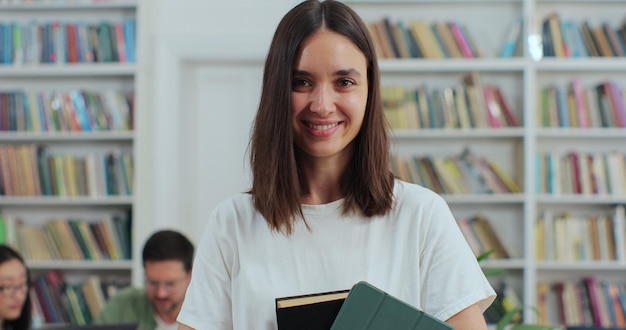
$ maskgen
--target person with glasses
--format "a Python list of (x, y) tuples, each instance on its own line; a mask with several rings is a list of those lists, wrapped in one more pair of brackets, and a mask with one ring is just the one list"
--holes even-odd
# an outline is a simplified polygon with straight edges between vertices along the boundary
[(30, 273), (23, 259), (19, 253), (12, 248), (6, 245), (0, 245), (0, 322), (2, 325), (1, 329), (22, 330), (30, 329), (31, 323), (31, 303), (29, 293)]
[(194, 251), (194, 247), (190, 240), (181, 233), (170, 230), (161, 230), (151, 235), (145, 243), (142, 254), (145, 278), (145, 288), (126, 288), (119, 292), (108, 301), (106, 305), (96, 318), (95, 323), (111, 323), (134, 322), (138, 324), (138, 330), (164, 330), (177, 329), (176, 318), (179, 312), (190, 280)]

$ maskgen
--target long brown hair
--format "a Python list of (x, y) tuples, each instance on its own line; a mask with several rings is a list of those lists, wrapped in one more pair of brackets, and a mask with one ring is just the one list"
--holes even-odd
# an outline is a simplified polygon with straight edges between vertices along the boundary
[(272, 229), (290, 234), (293, 229), (293, 223), (299, 218), (304, 219), (299, 199), (306, 189), (295, 153), (292, 124), (291, 96), (294, 60), (298, 54), (302, 41), (315, 32), (323, 28), (345, 36), (355, 44), (365, 56), (368, 68), (368, 97), (364, 120), (360, 131), (354, 141), (354, 155), (348, 170), (342, 177), (341, 188), (344, 198), (343, 213), (360, 212), (368, 217), (385, 214), (392, 208), (393, 176), (389, 168), (389, 139), (380, 97), (380, 76), (374, 47), (366, 26), (357, 14), (347, 6), (339, 2), (330, 0), (324, 1), (310, 0), (301, 3), (288, 12), (283, 18), (276, 29), (265, 64), (261, 98), (254, 124), (250, 142), (250, 158), (253, 180), (251, 192), (255, 208), (262, 214)]

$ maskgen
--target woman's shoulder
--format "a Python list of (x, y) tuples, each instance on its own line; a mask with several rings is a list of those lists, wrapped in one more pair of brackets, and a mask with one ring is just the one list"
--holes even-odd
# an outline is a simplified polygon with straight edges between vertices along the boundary
[(227, 198), (218, 203), (214, 209), (214, 213), (218, 213), (231, 212), (235, 211), (239, 212), (250, 209), (254, 210), (252, 195), (249, 193), (241, 192), (243, 193), (238, 193)]
[(222, 200), (213, 210), (209, 218), (209, 222), (219, 226), (223, 225), (230, 226), (235, 223), (239, 223), (254, 218), (257, 213), (253, 203), (252, 195), (248, 193), (239, 193)]
[(442, 199), (440, 195), (431, 190), (427, 188), (414, 183), (411, 183), (397, 179), (396, 178), (394, 186), (394, 195), (397, 200), (408, 198), (431, 199)]

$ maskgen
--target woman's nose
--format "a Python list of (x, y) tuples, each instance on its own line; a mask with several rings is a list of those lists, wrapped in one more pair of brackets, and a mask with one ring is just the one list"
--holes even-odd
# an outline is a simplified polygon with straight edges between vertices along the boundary
[(335, 106), (334, 97), (333, 93), (332, 88), (322, 85), (314, 89), (311, 94), (311, 98), (310, 111), (318, 114), (323, 117), (325, 117), (329, 114), (335, 111)]

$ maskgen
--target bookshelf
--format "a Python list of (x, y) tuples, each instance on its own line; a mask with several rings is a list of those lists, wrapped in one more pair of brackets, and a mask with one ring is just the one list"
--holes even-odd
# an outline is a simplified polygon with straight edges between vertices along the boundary
[[(589, 275), (603, 281), (623, 283), (626, 260), (622, 257), (612, 260), (538, 260), (536, 242), (539, 235), (535, 230), (538, 220), (545, 211), (572, 213), (573, 217), (613, 215), (615, 205), (626, 204), (626, 196), (621, 193), (554, 194), (542, 192), (539, 169), (536, 164), (538, 155), (549, 153), (566, 154), (570, 152), (600, 154), (618, 151), (622, 158), (619, 168), (626, 169), (624, 163), (626, 128), (622, 127), (543, 127), (538, 125), (541, 88), (556, 86), (566, 90), (573, 79), (578, 79), (586, 90), (606, 81), (615, 81), (622, 94), (626, 93), (626, 56), (574, 57), (574, 51), (567, 57), (547, 56), (543, 48), (542, 22), (552, 13), (557, 13), (561, 21), (588, 22), (593, 28), (607, 22), (616, 29), (622, 28), (626, 18), (622, 1), (570, 1), (548, 0), (473, 1), (451, 0), (442, 1), (416, 0), (356, 0), (346, 2), (368, 22), (375, 23), (386, 17), (392, 23), (401, 22), (406, 27), (412, 21), (422, 20), (428, 23), (453, 22), (464, 24), (482, 53), (482, 57), (466, 58), (383, 58), (379, 60), (383, 86), (402, 86), (410, 90), (425, 85), (431, 90), (460, 86), (465, 75), (478, 72), (483, 83), (490, 83), (501, 89), (518, 120), (523, 124), (519, 127), (481, 128), (394, 129), (393, 153), (405, 157), (421, 156), (450, 157), (458, 154), (467, 147), (477, 154), (495, 162), (522, 187), (522, 193), (488, 194), (444, 194), (457, 219), (469, 218), (477, 214), (485, 216), (509, 252), (508, 259), (488, 259), (482, 263), (485, 269), (504, 268), (507, 273), (490, 279), (497, 285), (502, 279), (513, 287), (524, 305), (540, 306), (539, 284), (553, 285), (563, 281), (580, 281)], [(511, 57), (500, 56), (513, 21), (523, 18), (517, 52)], [(554, 293), (552, 289), (550, 316), (525, 313), (525, 322), (545, 322), (560, 323)]]
[[(79, 302), (69, 301), (68, 306), (79, 307), (86, 294), (78, 290), (87, 283), (94, 284), (93, 275), (110, 290), (130, 284), (135, 265), (131, 258), (133, 222), (131, 217), (135, 209), (133, 156), (135, 147), (134, 116), (134, 93), (136, 89), (136, 23), (138, 0), (23, 1), (19, 0), (0, 0), (0, 26), (13, 32), (0, 37), (4, 45), (11, 45), (10, 51), (4, 46), (0, 61), (0, 109), (7, 116), (0, 119), (0, 149), (15, 149), (23, 147), (31, 152), (27, 158), (15, 158), (16, 163), (38, 171), (28, 172), (10, 164), (2, 175), (3, 181), (0, 208), (7, 242), (17, 247), (25, 257), (35, 282), (37, 278), (61, 276), (67, 287), (53, 292), (63, 299), (69, 299), (68, 287)], [(64, 318), (48, 318), (49, 308), (39, 299), (40, 306), (35, 311), (34, 326), (56, 322), (89, 323), (92, 317), (89, 313), (98, 310), (90, 301), (83, 301), (90, 309), (62, 308), (55, 313), (66, 314)], [(75, 242), (81, 254), (80, 258), (70, 260), (58, 246), (54, 233), (46, 226), (55, 219), (68, 225), (70, 235), (60, 240)], [(8, 189), (6, 176), (18, 179), (12, 182), (22, 182), (26, 177), (36, 178), (37, 191)], [(36, 244), (29, 238), (33, 228), (44, 232), (44, 247), (53, 255), (43, 257), (34, 253)], [(70, 223), (81, 223), (87, 232), (74, 229)], [(51, 178), (46, 181), (45, 170)], [(44, 189), (45, 182), (51, 185)], [(87, 235), (92, 240), (89, 246)]]

